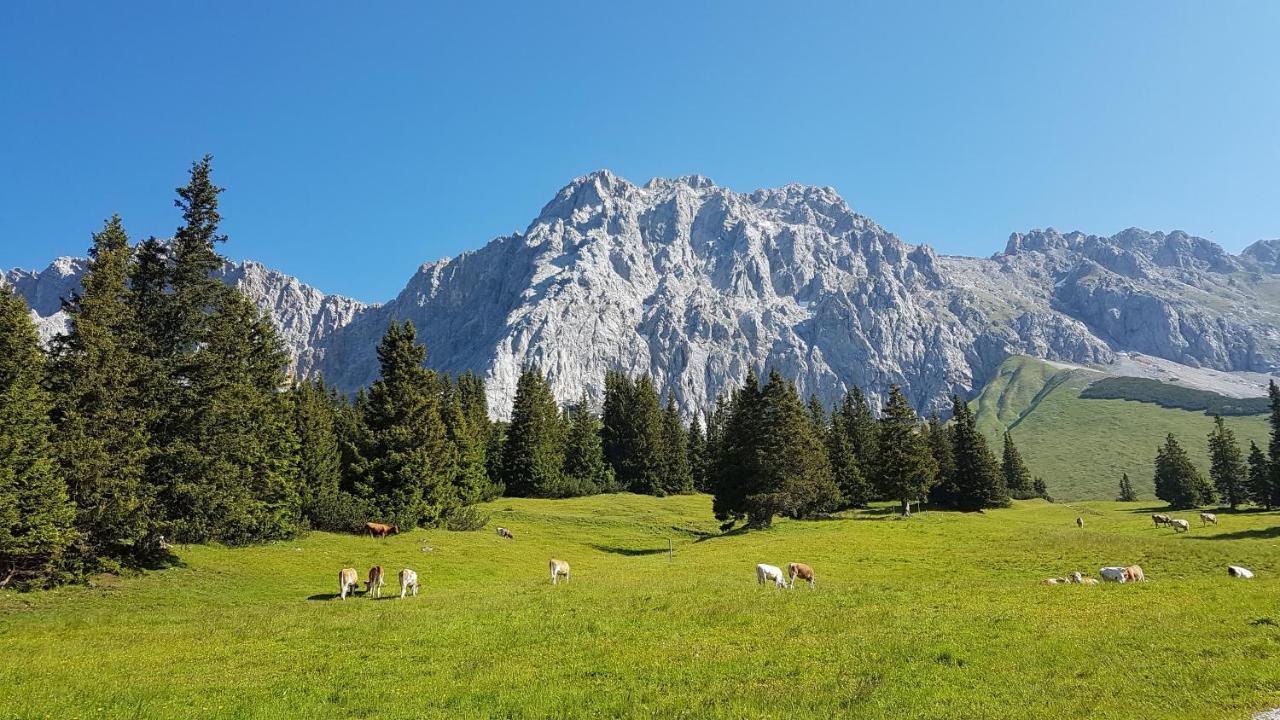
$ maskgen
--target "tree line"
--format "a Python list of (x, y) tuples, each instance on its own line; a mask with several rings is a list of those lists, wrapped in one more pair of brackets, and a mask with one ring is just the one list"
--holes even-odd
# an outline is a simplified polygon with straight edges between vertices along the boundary
[[(1191, 460), (1189, 455), (1172, 434), (1167, 435), (1165, 442), (1156, 450), (1154, 481), (1156, 497), (1165, 501), (1174, 509), (1186, 509), (1218, 502), (1233, 509), (1245, 504), (1253, 504), (1269, 509), (1280, 506), (1280, 388), (1273, 379), (1269, 384), (1267, 401), (1269, 406), (1270, 441), (1266, 453), (1252, 440), (1246, 457), (1234, 433), (1220, 416), (1214, 416), (1209, 437), (1209, 474), (1207, 479)], [(1122, 479), (1119, 500), (1136, 499), (1126, 474)]]

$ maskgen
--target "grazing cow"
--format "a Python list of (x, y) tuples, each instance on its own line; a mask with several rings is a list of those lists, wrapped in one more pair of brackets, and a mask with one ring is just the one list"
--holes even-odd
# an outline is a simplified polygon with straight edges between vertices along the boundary
[(1040, 584), (1045, 585), (1056, 585), (1069, 584), (1070, 580), (1068, 578), (1060, 577), (1055, 578), (1048, 578), (1040, 582)]
[(787, 582), (781, 569), (775, 566), (766, 564), (757, 564), (756, 569), (758, 584), (763, 584), (768, 581), (772, 581), (776, 587), (787, 588)]
[(1145, 582), (1145, 577), (1144, 572), (1140, 566), (1134, 565), (1125, 567), (1124, 571), (1126, 582)]
[(1112, 581), (1122, 583), (1128, 581), (1124, 567), (1118, 567), (1112, 566), (1110, 567), (1104, 567), (1100, 568), (1099, 573), (1103, 580)]
[(567, 583), (570, 578), (570, 568), (567, 562), (552, 558), (549, 563), (551, 578), (553, 585), (558, 584), (558, 580), (562, 577)]
[(790, 588), (794, 590), (794, 582), (797, 577), (808, 582), (811, 589), (815, 589), (816, 585), (816, 579), (812, 568), (806, 564), (801, 563), (791, 562), (787, 567)]
[(503, 538), (514, 539), (514, 535), (507, 528), (501, 527), (497, 527), (497, 536)]
[(1228, 566), (1227, 570), (1230, 576), (1245, 579), (1249, 579), (1254, 577), (1254, 573), (1249, 569), (1239, 566)]
[(344, 568), (340, 570), (339, 577), (340, 590), (339, 597), (344, 600), (349, 592), (354, 593), (358, 586), (358, 573), (356, 569), (352, 568)]
[(1078, 516), (1076, 519), (1076, 523), (1078, 527), (1078, 528), (1083, 529), (1084, 525), (1084, 521), (1082, 517)]
[(1099, 584), (1098, 579), (1090, 577), (1082, 577), (1076, 581), (1079, 584), (1090, 586), (1095, 586)]
[(1185, 532), (1189, 530), (1189, 523), (1183, 519), (1174, 519), (1170, 521), (1170, 526), (1174, 529), (1175, 533), (1181, 532)]
[(383, 569), (381, 565), (375, 565), (370, 568), (367, 583), (366, 595), (372, 594), (373, 597), (380, 598), (381, 594), (381, 589), (384, 583), (383, 573)]
[(367, 522), (365, 527), (371, 537), (380, 538), (384, 538), (390, 534), (398, 534), (399, 530), (397, 525), (390, 525), (372, 522)]
[(1169, 515), (1163, 514), (1152, 514), (1151, 516), (1155, 525), (1157, 528), (1162, 525), (1171, 524), (1172, 521)]
[(402, 600), (411, 588), (412, 596), (416, 597), (419, 588), (418, 577), (414, 570), (406, 568), (399, 571), (399, 578), (401, 590), (400, 597)]
[(1217, 519), (1215, 514), (1207, 512), (1201, 512), (1199, 516), (1202, 522), (1202, 527), (1208, 524), (1212, 524), (1217, 525)]

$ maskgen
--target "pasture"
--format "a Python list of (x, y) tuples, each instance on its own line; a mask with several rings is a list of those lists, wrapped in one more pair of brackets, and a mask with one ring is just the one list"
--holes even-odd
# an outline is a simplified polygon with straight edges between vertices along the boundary
[[(1280, 513), (1219, 513), (1219, 526), (1202, 528), (1194, 512), (1172, 514), (1193, 521), (1188, 534), (1152, 526), (1150, 504), (1019, 502), (1011, 509), (975, 514), (928, 512), (903, 521), (883, 508), (812, 522), (779, 521), (772, 529), (719, 535), (707, 495), (663, 498), (617, 494), (569, 500), (499, 500), (486, 506), (493, 518), (484, 532), (413, 531), (382, 539), (318, 533), (290, 542), (238, 549), (179, 545), (181, 565), (137, 577), (97, 579), (96, 586), (0, 597), (0, 718), (718, 717), (1129, 718), (1156, 715), (1235, 720), (1280, 704)], [(1096, 576), (1099, 566), (1136, 563), (1145, 568), (1148, 583), (1046, 587), (1038, 581), (1077, 570)], [(384, 598), (335, 599), (338, 569), (352, 565), (364, 576), (375, 562), (387, 568)], [(793, 592), (756, 584), (755, 563), (808, 562), (817, 574), (816, 592), (799, 582)], [(395, 576), (401, 567), (416, 569), (422, 586), (418, 597), (399, 600)], [(572, 581), (552, 587), (547, 562), (552, 555), (572, 563)], [(1228, 578), (1228, 563), (1256, 571), (1253, 581)], [(514, 541), (496, 536), (498, 525), (512, 529)]]

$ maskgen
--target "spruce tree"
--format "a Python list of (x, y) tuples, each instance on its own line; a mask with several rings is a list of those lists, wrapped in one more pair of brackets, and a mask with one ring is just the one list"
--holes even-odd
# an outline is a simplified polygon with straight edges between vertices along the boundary
[(660, 489), (662, 494), (686, 494), (694, 491), (694, 479), (692, 465), (690, 460), (687, 434), (676, 405), (674, 395), (669, 393), (661, 422), (662, 438), (661, 442), (662, 460), (662, 477)]
[(506, 494), (513, 496), (545, 496), (557, 494), (562, 485), (562, 472), (564, 465), (564, 435), (560, 413), (550, 387), (542, 373), (532, 368), (525, 368), (518, 379), (511, 417), (507, 432), (502, 466)]
[(715, 428), (712, 463), (709, 480), (713, 494), (713, 513), (718, 520), (734, 522), (746, 518), (749, 509), (748, 497), (756, 492), (760, 473), (758, 450), (760, 443), (760, 422), (763, 415), (763, 399), (754, 370), (749, 370), (741, 388), (735, 389), (730, 400), (723, 406), (723, 421), (711, 424)]
[(615, 489), (611, 468), (605, 463), (601, 438), (602, 422), (590, 409), (585, 391), (578, 401), (567, 413), (567, 435), (564, 458), (565, 495), (585, 495)]
[[(442, 462), (462, 504), (469, 505), (491, 499), (497, 495), (497, 488), (488, 477), (487, 460), (489, 424), (486, 411), (481, 414), (475, 406), (477, 401), (474, 376), (461, 376), (453, 383), (446, 377), (440, 377), (441, 397), (441, 413), (446, 432), (446, 450)], [(481, 384), (479, 399), (483, 399), (483, 388)]]
[(688, 428), (687, 441), (689, 460), (693, 482), (694, 491), (705, 493), (711, 491), (707, 479), (707, 441), (697, 415), (695, 415)]
[(853, 452), (845, 422), (844, 415), (837, 410), (833, 410), (826, 435), (827, 452), (832, 471), (833, 479), (840, 491), (840, 506), (848, 508), (866, 507), (870, 499), (870, 489)]
[(942, 507), (955, 507), (959, 491), (956, 485), (954, 453), (953, 447), (954, 441), (952, 430), (948, 425), (943, 424), (936, 413), (932, 413), (927, 423), (925, 433), (927, 442), (938, 469), (935, 483), (930, 489), (928, 497), (930, 504)]
[(377, 351), (381, 371), (380, 378), (373, 383), (363, 404), (363, 417), (368, 445), (362, 449), (362, 465), (359, 472), (367, 481), (368, 499), (375, 503), (384, 522), (394, 522), (404, 527), (437, 524), (456, 509), (460, 502), (457, 490), (441, 461), (447, 451), (447, 432), (440, 413), (438, 381), (434, 374), (425, 369), (426, 348), (417, 342), (415, 328), (410, 321), (400, 324), (392, 322), (379, 344)]
[(1239, 505), (1248, 501), (1248, 472), (1239, 446), (1232, 430), (1226, 426), (1222, 416), (1214, 416), (1214, 430), (1209, 434), (1210, 478), (1221, 501), (1233, 509)]
[(615, 473), (618, 482), (633, 493), (654, 494), (664, 487), (666, 469), (664, 461), (662, 410), (658, 394), (650, 378), (646, 375), (633, 380), (624, 374), (612, 371), (606, 374), (603, 416), (603, 439), (606, 458)]
[(972, 511), (990, 507), (1006, 506), (1009, 502), (1008, 492), (999, 466), (984, 437), (976, 428), (976, 419), (966, 403), (957, 396), (953, 396), (952, 442), (955, 467), (954, 474), (955, 497), (952, 507), (962, 510)]
[(871, 408), (860, 387), (854, 386), (845, 395), (841, 407), (843, 423), (849, 438), (850, 449), (864, 478), (870, 478), (874, 473), (874, 456), (878, 443), (878, 426)]
[(1203, 502), (1203, 490), (1208, 487), (1202, 476), (1173, 435), (1169, 434), (1164, 445), (1157, 449), (1154, 481), (1156, 497), (1167, 502), (1173, 509), (1187, 509), (1195, 507)]
[(1010, 433), (1006, 431), (1003, 437), (1003, 451), (1001, 469), (1009, 496), (1015, 499), (1026, 499), (1039, 496), (1033, 487), (1032, 476), (1015, 445)]
[(77, 509), (77, 553), (86, 570), (113, 570), (120, 560), (130, 565), (144, 561), (156, 548), (147, 540), (158, 528), (152, 507), (155, 489), (146, 481), (146, 468), (151, 453), (149, 428), (153, 412), (149, 404), (147, 361), (139, 351), (139, 334), (128, 285), (131, 249), (119, 216), (113, 216), (93, 238), (88, 267), (82, 280), (83, 292), (63, 307), (69, 316), (69, 331), (54, 342), (49, 370), (49, 384), (54, 402), (54, 445), (60, 476), (66, 479), (69, 496)]
[(937, 465), (920, 429), (917, 415), (897, 385), (893, 385), (878, 425), (877, 441), (872, 463), (873, 471), (872, 475), (873, 485), (881, 496), (899, 501), (904, 516), (910, 516), (910, 504), (926, 497), (937, 476)]
[(1049, 493), (1045, 482), (1042, 477), (1036, 476), (1033, 481), (1032, 486), (1036, 497), (1042, 498), (1051, 503), (1055, 501)]
[(1119, 486), (1119, 494), (1116, 501), (1125, 502), (1133, 502), (1138, 499), (1132, 485), (1129, 477), (1126, 473), (1122, 473), (1122, 477)]
[(1270, 426), (1271, 430), (1269, 447), (1270, 485), (1271, 498), (1270, 507), (1280, 506), (1280, 389), (1275, 380), (1270, 380), (1269, 385), (1270, 411)]
[(794, 385), (774, 370), (762, 391), (756, 450), (758, 475), (753, 479), (753, 492), (746, 497), (746, 513), (753, 526), (769, 526), (776, 513), (798, 518), (808, 517), (834, 509), (839, 500), (839, 491), (832, 478), (825, 446), (814, 424), (812, 415), (800, 400)]
[(1271, 466), (1266, 456), (1256, 443), (1251, 441), (1248, 460), (1249, 470), (1249, 495), (1251, 502), (1264, 507), (1269, 510), (1277, 504), (1274, 490), (1271, 483)]
[(52, 429), (49, 419), (51, 402), (43, 385), (45, 378), (45, 360), (26, 304), (6, 285), (0, 288), (0, 587), (30, 587), (48, 584), (57, 569), (64, 551), (74, 538), (75, 509), (69, 500), (50, 441)]
[(320, 527), (317, 523), (321, 509), (335, 502), (340, 489), (342, 473), (342, 459), (336, 427), (338, 411), (333, 397), (320, 379), (296, 383), (290, 394), (293, 413), (294, 429), (298, 442), (298, 468), (301, 479), (302, 514), (312, 527)]

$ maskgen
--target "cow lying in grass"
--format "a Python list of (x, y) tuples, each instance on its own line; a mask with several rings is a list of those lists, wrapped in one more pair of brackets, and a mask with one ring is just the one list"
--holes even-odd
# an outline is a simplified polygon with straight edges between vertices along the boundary
[(1250, 579), (1254, 577), (1254, 575), (1252, 571), (1246, 568), (1239, 566), (1228, 566), (1227, 570), (1230, 576), (1245, 579)]
[(807, 582), (812, 590), (816, 588), (816, 580), (813, 569), (807, 564), (792, 562), (787, 565), (789, 584), (790, 589), (794, 589), (794, 584), (797, 577)]
[(1103, 580), (1123, 583), (1127, 581), (1126, 568), (1122, 567), (1111, 566), (1099, 568), (1099, 574)]
[(381, 596), (381, 589), (384, 583), (383, 570), (381, 564), (370, 567), (367, 583), (366, 595), (371, 595), (376, 598)]
[(380, 538), (384, 538), (390, 534), (398, 534), (399, 530), (397, 525), (390, 525), (372, 522), (367, 522), (365, 526), (368, 533), (371, 537)]
[(787, 587), (787, 582), (781, 569), (775, 566), (766, 564), (757, 564), (756, 571), (758, 584), (764, 584), (768, 581), (772, 581), (776, 587), (784, 588)]
[(562, 577), (567, 583), (570, 578), (570, 568), (567, 562), (552, 558), (549, 563), (552, 585), (558, 584), (558, 580)]
[(414, 597), (417, 595), (419, 586), (418, 581), (418, 577), (415, 571), (406, 568), (399, 571), (399, 580), (401, 589), (400, 596), (401, 600), (405, 597), (407, 592), (411, 590)]
[(349, 592), (354, 593), (358, 586), (358, 573), (356, 569), (352, 568), (344, 568), (340, 570), (339, 577), (340, 590), (339, 595), (343, 601)]

